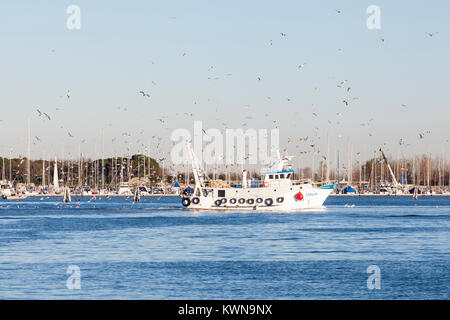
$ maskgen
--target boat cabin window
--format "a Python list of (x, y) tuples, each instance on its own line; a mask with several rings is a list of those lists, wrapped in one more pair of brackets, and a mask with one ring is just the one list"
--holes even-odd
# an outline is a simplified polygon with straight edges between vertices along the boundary
[(280, 174), (280, 178), (283, 179), (284, 179), (284, 174)]
[(269, 175), (269, 179), (273, 179), (274, 176), (273, 175)]
[(225, 190), (218, 190), (218, 197), (225, 197)]
[(286, 179), (289, 179), (291, 174), (290, 173), (286, 175)]
[(275, 175), (275, 179), (279, 179), (279, 175)]

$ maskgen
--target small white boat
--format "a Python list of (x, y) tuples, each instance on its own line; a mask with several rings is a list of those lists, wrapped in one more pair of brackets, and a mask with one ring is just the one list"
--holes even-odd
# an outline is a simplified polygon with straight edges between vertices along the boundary
[(117, 194), (120, 195), (124, 195), (129, 196), (133, 195), (133, 194), (130, 188), (128, 183), (123, 182), (123, 183), (120, 184)]
[(211, 187), (206, 180), (204, 172), (197, 159), (189, 143), (188, 148), (191, 159), (195, 181), (195, 186), (191, 193), (187, 193), (186, 189), (182, 195), (182, 205), (189, 209), (220, 210), (248, 210), (271, 211), (294, 211), (308, 209), (320, 209), (324, 208), (323, 204), (329, 195), (334, 189), (335, 185), (328, 185), (320, 187), (315, 187), (308, 181), (293, 181), (292, 178), (294, 172), (289, 164), (290, 157), (279, 158), (278, 163), (269, 171), (262, 173), (263, 179), (261, 184), (253, 180), (248, 181), (244, 169), (243, 176), (242, 185), (224, 185), (220, 187)]
[(22, 200), (27, 198), (28, 194), (27, 192), (23, 193), (17, 193), (15, 189), (12, 185), (10, 181), (2, 180), (0, 183), (0, 196), (5, 200)]
[(12, 196), (15, 194), (15, 190), (14, 192), (13, 187), (10, 181), (5, 180), (1, 180), (0, 183), (0, 195), (3, 199), (7, 199), (7, 198)]
[(84, 186), (82, 186), (80, 192), (81, 190), (81, 196), (91, 196), (93, 193), (90, 187), (86, 185)]
[(0, 196), (5, 200), (22, 200), (27, 198), (28, 194), (26, 193), (17, 193), (11, 182), (6, 180), (2, 180), (1, 182), (0, 180)]

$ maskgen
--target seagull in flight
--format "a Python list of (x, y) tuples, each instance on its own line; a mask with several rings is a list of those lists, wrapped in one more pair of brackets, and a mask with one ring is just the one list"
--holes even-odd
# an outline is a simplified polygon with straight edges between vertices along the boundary
[(141, 90), (141, 91), (138, 92), (143, 95), (145, 97), (150, 97), (150, 94), (147, 93)]

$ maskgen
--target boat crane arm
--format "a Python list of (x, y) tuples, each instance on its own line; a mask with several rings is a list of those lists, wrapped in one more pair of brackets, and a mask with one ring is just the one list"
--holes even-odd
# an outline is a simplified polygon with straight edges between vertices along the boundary
[(400, 185), (397, 181), (393, 172), (390, 166), (384, 153), (381, 148), (379, 150), (381, 153), (384, 160), (387, 165), (389, 170), (394, 183), (395, 188), (396, 187), (400, 186)]
[(195, 154), (193, 149), (191, 143), (187, 142), (187, 146), (188, 152), (191, 162), (194, 177), (196, 184), (197, 187), (203, 187), (204, 185), (204, 177), (206, 176), (204, 170)]

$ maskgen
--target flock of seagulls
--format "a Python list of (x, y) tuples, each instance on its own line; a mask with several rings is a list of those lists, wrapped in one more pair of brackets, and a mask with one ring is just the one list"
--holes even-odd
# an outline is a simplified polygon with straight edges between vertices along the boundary
[[(329, 125), (341, 125), (344, 113), (351, 112), (353, 106), (360, 98), (353, 95), (353, 89), (348, 78), (335, 83), (340, 92), (344, 97), (338, 99), (336, 105), (338, 109), (338, 103), (345, 108), (339, 109), (334, 113), (335, 117), (325, 119)], [(321, 137), (319, 134), (319, 128), (315, 127), (312, 134), (298, 138), (288, 137), (287, 141), (288, 145), (294, 142), (297, 154), (319, 154), (320, 150), (318, 147)], [(157, 124), (161, 126), (161, 134), (152, 136), (150, 140), (152, 145), (156, 146), (155, 150), (159, 155), (158, 160), (162, 162), (168, 159), (160, 147), (161, 143), (169, 138), (163, 138), (164, 132), (172, 129), (167, 125), (171, 122), (172, 118), (167, 115), (161, 115), (154, 118)], [(149, 152), (149, 143), (143, 143), (144, 129), (140, 129), (139, 134), (134, 134), (130, 132), (124, 132), (120, 135), (111, 139), (112, 144), (119, 142), (119, 138), (126, 139), (121, 142), (127, 145), (127, 150), (130, 150), (131, 145), (138, 146), (141, 152)], [(255, 115), (260, 114), (257, 110), (248, 104), (243, 106), (245, 114), (239, 115), (240, 119), (245, 119), (245, 123), (241, 123), (241, 127), (246, 127), (251, 121), (255, 119)], [(368, 136), (373, 137), (371, 130), (375, 118), (371, 118), (367, 121), (360, 123), (360, 126), (369, 129)], [(265, 113), (264, 116), (274, 128), (279, 128), (280, 124), (279, 120), (274, 120), (269, 113)], [(38, 117), (46, 121), (51, 121), (52, 117), (47, 113), (40, 110), (36, 109)], [(318, 106), (312, 105), (313, 110), (310, 114), (315, 119), (319, 120), (324, 113), (317, 111)], [(176, 118), (181, 116), (192, 118), (195, 116), (193, 112), (189, 111), (175, 113)], [(223, 116), (215, 119), (219, 121), (224, 128), (233, 128), (232, 124), (225, 121)], [(296, 65), (297, 71), (302, 70), (308, 65), (308, 69), (314, 65), (307, 62), (301, 62)], [(145, 90), (137, 90), (139, 95), (146, 98), (151, 98), (150, 93)], [(225, 107), (215, 107), (216, 113), (226, 115), (227, 111)], [(431, 134), (430, 130), (418, 133), (419, 140), (424, 139), (426, 135)], [(275, 96), (265, 94), (266, 101), (271, 102), (276, 102)], [(209, 65), (204, 69), (211, 73), (217, 69), (214, 65)], [(72, 97), (70, 89), (65, 92), (65, 98), (69, 101)], [(286, 33), (282, 31), (278, 35), (283, 39), (290, 40)], [(436, 36), (439, 32), (426, 32), (426, 35), (431, 38)], [(404, 138), (400, 138), (399, 145), (404, 146), (408, 145)], [(211, 80), (220, 80), (218, 76), (211, 75), (206, 79)], [(256, 79), (258, 83), (264, 82), (262, 75), (257, 75)], [(75, 136), (69, 131), (67, 131), (68, 138), (75, 139)], [(197, 99), (192, 103), (195, 105), (202, 103), (201, 99)], [(116, 107), (117, 110), (124, 111), (128, 111), (126, 107)], [(35, 136), (35, 142), (42, 142), (41, 137)], [(180, 56), (189, 58), (187, 52), (182, 52)], [(292, 97), (283, 98), (287, 102), (293, 102)], [(269, 39), (268, 43), (272, 48), (274, 45), (274, 41)], [(312, 91), (319, 92), (319, 86), (314, 86)], [(340, 9), (334, 9), (338, 15), (344, 12)], [(152, 85), (157, 89), (157, 81), (151, 81)], [(232, 72), (224, 73), (227, 77), (232, 77)], [(208, 99), (208, 105), (218, 103)], [(402, 103), (400, 107), (407, 108), (408, 104)], [(383, 37), (378, 39), (383, 43), (387, 40)], [(296, 111), (294, 114), (298, 116), (303, 113)], [(81, 143), (86, 142), (86, 139), (80, 138)], [(322, 154), (321, 159), (326, 161), (326, 157)], [(152, 65), (156, 64), (156, 61), (150, 60)], [(60, 111), (64, 109), (60, 107), (55, 110)], [(338, 48), (339, 53), (343, 51), (342, 48)], [(173, 168), (170, 164), (166, 168)], [(171, 17), (168, 19), (176, 19), (176, 17)], [(354, 90), (358, 91), (356, 85)], [(204, 129), (203, 134), (207, 134)], [(295, 64), (293, 68), (295, 71)]]

